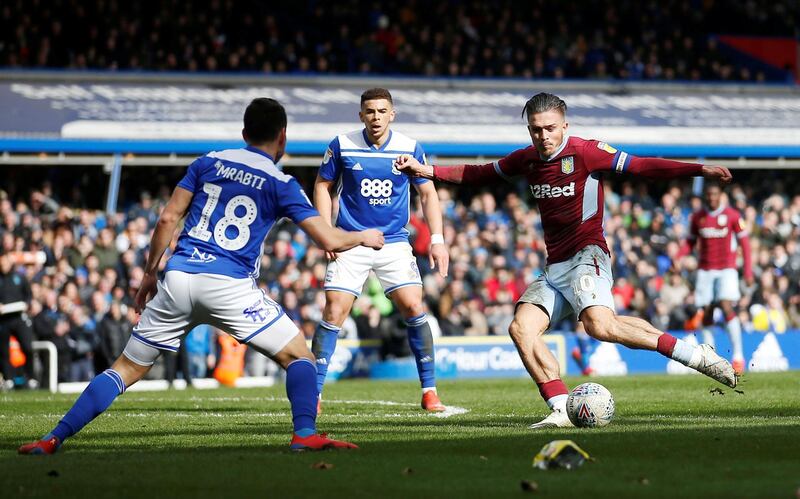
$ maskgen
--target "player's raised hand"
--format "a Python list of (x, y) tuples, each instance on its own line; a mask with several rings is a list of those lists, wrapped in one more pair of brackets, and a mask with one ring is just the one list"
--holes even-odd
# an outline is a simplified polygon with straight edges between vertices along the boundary
[(732, 180), (732, 175), (729, 169), (722, 166), (707, 165), (702, 167), (702, 173), (703, 177), (716, 180), (723, 184), (729, 184)]
[(145, 273), (143, 277), (138, 291), (134, 300), (135, 309), (137, 313), (141, 313), (147, 302), (156, 294), (157, 278), (154, 274)]
[(361, 245), (375, 249), (381, 249), (384, 244), (384, 236), (382, 232), (376, 229), (366, 229), (368, 230), (361, 231), (362, 239)]
[(438, 272), (441, 277), (447, 277), (449, 266), (449, 252), (444, 244), (432, 244), (430, 247), (430, 252), (429, 257), (431, 269), (434, 270), (438, 269)]
[(394, 162), (394, 167), (401, 172), (414, 177), (419, 177), (433, 179), (433, 166), (420, 163), (417, 159), (412, 156), (407, 154), (404, 154), (397, 157)]

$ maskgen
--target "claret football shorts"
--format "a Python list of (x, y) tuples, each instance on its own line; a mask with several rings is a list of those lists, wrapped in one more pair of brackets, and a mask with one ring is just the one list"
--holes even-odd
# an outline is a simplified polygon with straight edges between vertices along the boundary
[(611, 291), (613, 283), (610, 258), (601, 248), (594, 244), (583, 248), (569, 260), (548, 265), (543, 272), (527, 289), (517, 303), (529, 303), (540, 306), (549, 314), (551, 326), (573, 312), (579, 317), (582, 311), (591, 306), (600, 305), (615, 311), (614, 299)]
[(177, 352), (182, 338), (198, 324), (209, 324), (229, 334), (242, 343), (248, 344), (269, 355), (277, 354), (299, 333), (298, 328), (284, 312), (281, 306), (265, 295), (251, 278), (236, 278), (213, 274), (192, 274), (170, 270), (158, 284), (157, 294), (146, 306), (124, 352), (129, 359), (141, 365), (152, 365), (162, 350)]
[(384, 245), (380, 250), (376, 250), (362, 246), (358, 246), (337, 254), (337, 258), (328, 264), (324, 286), (325, 291), (340, 291), (352, 294), (359, 297), (364, 284), (369, 275), (370, 270), (374, 271), (382, 286), (385, 294), (389, 294), (397, 289), (411, 285), (422, 286), (420, 274), (411, 246), (406, 242), (397, 242)]

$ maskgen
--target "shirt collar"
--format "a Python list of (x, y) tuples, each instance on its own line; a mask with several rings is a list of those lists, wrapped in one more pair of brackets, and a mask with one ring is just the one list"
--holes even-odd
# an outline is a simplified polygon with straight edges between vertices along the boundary
[(546, 158), (541, 156), (539, 153), (541, 159), (546, 162), (552, 161), (556, 157), (563, 152), (570, 138), (568, 134), (565, 134), (564, 138), (561, 145), (559, 147), (551, 156)]
[(370, 141), (367, 132), (366, 127), (362, 131), (363, 138), (366, 144), (371, 150), (376, 151), (381, 151), (385, 150), (388, 145), (391, 141), (392, 137), (392, 131), (393, 130), (389, 129), (389, 133), (387, 138), (383, 145), (378, 146)]
[(250, 145), (249, 145), (244, 148), (245, 149), (251, 152), (258, 154), (267, 158), (274, 163), (276, 163), (274, 159), (271, 155), (260, 149)]

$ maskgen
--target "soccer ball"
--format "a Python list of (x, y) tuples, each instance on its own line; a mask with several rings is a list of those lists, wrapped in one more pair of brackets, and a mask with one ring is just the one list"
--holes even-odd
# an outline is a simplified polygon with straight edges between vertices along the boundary
[(568, 397), (566, 406), (569, 419), (576, 427), (600, 427), (608, 425), (613, 418), (615, 411), (615, 405), (612, 395), (608, 389), (599, 384), (590, 382), (581, 384), (574, 388)]

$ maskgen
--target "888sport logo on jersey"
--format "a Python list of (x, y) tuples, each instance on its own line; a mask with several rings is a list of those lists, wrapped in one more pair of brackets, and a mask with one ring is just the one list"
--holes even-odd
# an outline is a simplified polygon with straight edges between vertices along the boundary
[(360, 190), (362, 196), (369, 199), (369, 205), (391, 205), (391, 197), (393, 190), (393, 182), (389, 179), (372, 179), (366, 178), (361, 181)]

